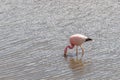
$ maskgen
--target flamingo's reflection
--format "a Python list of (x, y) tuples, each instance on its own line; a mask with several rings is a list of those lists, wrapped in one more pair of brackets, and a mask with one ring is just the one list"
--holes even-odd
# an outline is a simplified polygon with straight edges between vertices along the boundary
[[(82, 75), (91, 71), (90, 67), (91, 69), (91, 64), (90, 63), (92, 62), (88, 61), (86, 61), (81, 59), (80, 60), (78, 56), (74, 57), (70, 57), (68, 58), (67, 56), (66, 60), (67, 60), (69, 64), (69, 68), (73, 70), (72, 71), (75, 73), (73, 74), (78, 75), (79, 72), (79, 75)], [(78, 74), (76, 74), (76, 73), (77, 73)]]
[(86, 64), (81, 60), (83, 59), (79, 59), (77, 55), (76, 58), (70, 57), (69, 60), (69, 66), (71, 69), (75, 69), (75, 70), (84, 68), (84, 64)]

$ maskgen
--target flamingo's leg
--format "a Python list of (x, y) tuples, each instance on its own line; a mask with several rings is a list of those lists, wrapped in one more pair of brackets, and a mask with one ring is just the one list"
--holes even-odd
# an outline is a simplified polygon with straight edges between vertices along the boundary
[(84, 49), (81, 45), (80, 47), (82, 50), (82, 56), (80, 57), (83, 57), (84, 53)]
[(76, 56), (78, 56), (78, 46), (76, 46)]

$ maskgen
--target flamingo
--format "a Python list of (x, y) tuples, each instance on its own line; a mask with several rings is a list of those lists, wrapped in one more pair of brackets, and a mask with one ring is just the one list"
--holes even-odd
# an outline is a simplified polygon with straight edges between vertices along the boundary
[(67, 49), (70, 48), (68, 49), (73, 49), (75, 45), (76, 47), (76, 55), (78, 55), (78, 47), (79, 45), (82, 51), (82, 56), (80, 57), (83, 57), (84, 53), (84, 47), (83, 49), (82, 44), (85, 42), (92, 41), (92, 39), (84, 35), (80, 34), (75, 34), (71, 36), (70, 36), (69, 40), (71, 45), (66, 46), (64, 50), (64, 56), (67, 56)]

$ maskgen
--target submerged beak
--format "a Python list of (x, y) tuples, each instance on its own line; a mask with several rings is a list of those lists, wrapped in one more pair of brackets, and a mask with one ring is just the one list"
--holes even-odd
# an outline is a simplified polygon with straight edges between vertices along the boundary
[(87, 38), (85, 41), (85, 42), (94, 40), (90, 38)]

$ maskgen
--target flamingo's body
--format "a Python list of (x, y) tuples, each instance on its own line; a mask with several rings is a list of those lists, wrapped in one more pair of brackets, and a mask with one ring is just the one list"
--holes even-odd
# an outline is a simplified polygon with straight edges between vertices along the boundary
[(84, 50), (81, 45), (85, 42), (88, 41), (89, 41), (93, 40), (83, 35), (79, 34), (75, 34), (75, 35), (70, 36), (70, 40), (69, 38), (70, 42), (71, 45), (66, 46), (66, 48), (64, 50), (64, 54), (66, 57), (68, 47), (69, 49), (73, 49), (75, 45), (76, 47), (76, 56), (78, 53), (78, 46), (80, 46), (82, 50), (82, 57), (84, 54)]

